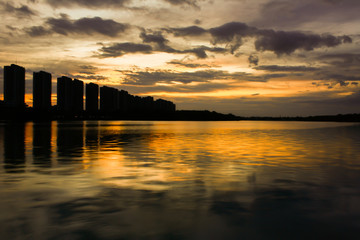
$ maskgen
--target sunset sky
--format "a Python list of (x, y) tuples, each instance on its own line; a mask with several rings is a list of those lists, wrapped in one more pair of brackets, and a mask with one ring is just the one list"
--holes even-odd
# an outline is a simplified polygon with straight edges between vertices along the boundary
[(82, 80), (126, 90), (131, 94), (171, 100), (181, 109), (209, 110), (245, 116), (299, 116), (348, 113), (360, 113), (360, 0), (354, 0), (16, 0), (8, 1), (0, 1), (1, 22), (0, 29), (0, 93), (3, 100), (3, 66), (15, 63), (26, 68), (26, 83), (27, 103), (32, 106), (32, 72), (42, 70), (53, 73), (53, 93), (56, 93), (56, 78), (63, 75)]

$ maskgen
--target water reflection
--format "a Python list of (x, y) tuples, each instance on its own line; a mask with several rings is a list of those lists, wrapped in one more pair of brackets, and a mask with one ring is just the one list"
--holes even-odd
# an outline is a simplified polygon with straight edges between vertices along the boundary
[(0, 165), (4, 171), (0, 178), (0, 234), (5, 239), (241, 239), (298, 239), (353, 238), (360, 226), (357, 220), (360, 216), (360, 126), (352, 124), (328, 123), (214, 122), (118, 122), (89, 121), (85, 122), (64, 122), (13, 124), (8, 123), (0, 125)]
[(52, 152), (52, 147), (51, 143), (52, 137), (52, 123), (34, 123), (32, 126), (33, 131), (32, 139), (33, 163), (34, 165), (38, 165), (40, 167), (47, 167), (47, 168), (52, 166), (51, 160)]
[(9, 124), (4, 130), (4, 167), (6, 172), (11, 173), (17, 173), (22, 172), (25, 166), (25, 124)]

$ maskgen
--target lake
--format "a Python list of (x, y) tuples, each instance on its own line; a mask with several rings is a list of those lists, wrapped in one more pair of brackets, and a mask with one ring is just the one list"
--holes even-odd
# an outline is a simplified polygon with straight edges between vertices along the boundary
[(99, 121), (79, 121), (67, 122), (55, 121), (47, 123), (0, 123), (0, 239), (151, 239), (355, 239), (360, 229), (360, 125), (355, 123), (242, 121), (228, 122)]

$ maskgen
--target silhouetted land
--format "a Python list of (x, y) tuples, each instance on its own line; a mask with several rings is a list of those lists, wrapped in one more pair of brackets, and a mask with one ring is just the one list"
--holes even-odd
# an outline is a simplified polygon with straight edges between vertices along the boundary
[(12, 108), (6, 107), (2, 101), (0, 101), (0, 120), (6, 120), (29, 121), (35, 120), (38, 121), (45, 120), (43, 121), (52, 120), (155, 120), (178, 121), (238, 121), (242, 120), (261, 121), (317, 121), (340, 122), (360, 122), (360, 114), (348, 114), (328, 115), (300, 117), (246, 117), (236, 116), (232, 114), (224, 114), (213, 111), (209, 111), (205, 110), (201, 111), (197, 110), (179, 110), (165, 113), (153, 112), (154, 113), (146, 112), (140, 112), (127, 114), (115, 113), (110, 114), (99, 111), (95, 113), (88, 114), (85, 110), (80, 114), (75, 116), (71, 115), (67, 115), (59, 111), (54, 107), (49, 111), (38, 111), (30, 107), (22, 108)]

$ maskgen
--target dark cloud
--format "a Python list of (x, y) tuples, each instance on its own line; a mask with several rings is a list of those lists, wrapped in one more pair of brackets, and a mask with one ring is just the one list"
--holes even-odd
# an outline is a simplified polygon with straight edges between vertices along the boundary
[(151, 53), (153, 49), (150, 45), (143, 44), (139, 44), (127, 42), (125, 43), (116, 43), (109, 46), (104, 46), (99, 50), (100, 52), (101, 53), (97, 56), (100, 57), (104, 58), (111, 57), (119, 57), (124, 55), (128, 53), (142, 53), (147, 54)]
[(154, 43), (156, 44), (156, 48), (155, 50), (167, 52), (177, 52), (173, 48), (167, 45), (168, 40), (163, 36), (161, 32), (156, 32), (148, 34), (146, 32), (142, 32), (140, 35), (140, 37), (143, 41), (145, 43)]
[(248, 57), (248, 61), (250, 66), (254, 65), (257, 66), (259, 62), (259, 57), (256, 55), (252, 54)]
[[(153, 52), (161, 52), (179, 54), (193, 54), (199, 58), (203, 59), (208, 57), (207, 52), (218, 53), (224, 53), (228, 51), (225, 48), (215, 47), (199, 46), (192, 48), (182, 50), (174, 49), (166, 43), (170, 42), (163, 36), (161, 32), (157, 32), (147, 33), (144, 31), (140, 34), (140, 38), (144, 41), (142, 42), (148, 44), (126, 43), (118, 43), (115, 48), (112, 46), (108, 47), (104, 47), (100, 49), (101, 54), (99, 55), (102, 57), (116, 57), (121, 56), (127, 53), (131, 53), (133, 51), (126, 51), (125, 47), (129, 47), (131, 50), (135, 46), (136, 49), (140, 48), (140, 51), (136, 52), (143, 52), (147, 54)], [(110, 55), (110, 51), (114, 51), (114, 53)], [(121, 49), (120, 53), (118, 50), (119, 46)], [(107, 52), (104, 54), (104, 50)]]
[(95, 75), (96, 70), (98, 70), (98, 68), (94, 66), (90, 65), (81, 65), (80, 67), (79, 65), (80, 71), (78, 71), (82, 74), (91, 75)]
[(340, 74), (329, 72), (325, 71), (327, 72), (320, 72), (318, 75), (320, 80), (328, 80), (345, 81), (360, 81), (360, 75), (348, 75)]
[(116, 22), (112, 20), (103, 19), (99, 17), (89, 18), (81, 18), (77, 20), (69, 19), (68, 15), (62, 14), (60, 18), (48, 18), (46, 22), (46, 27), (42, 26), (34, 26), (23, 30), (31, 36), (40, 36), (52, 33), (57, 33), (62, 35), (75, 34), (85, 34), (90, 35), (95, 34), (99, 34), (111, 37), (117, 36), (122, 33), (129, 28), (129, 25)]
[(164, 1), (173, 5), (188, 5), (193, 7), (198, 8), (197, 0), (164, 0)]
[(349, 85), (351, 83), (340, 80), (339, 83), (341, 87), (345, 87)]
[[(213, 28), (209, 29), (209, 31), (213, 38), (214, 43), (227, 43), (232, 41), (236, 38), (240, 38), (244, 37), (255, 36), (258, 30), (257, 29), (253, 27), (249, 27), (247, 24), (239, 22), (230, 22), (218, 27)], [(239, 42), (242, 39), (238, 39)]]
[(347, 36), (341, 36), (339, 37), (331, 35), (325, 35), (311, 34), (294, 31), (289, 32), (283, 31), (277, 31), (270, 29), (258, 29), (254, 27), (251, 27), (244, 23), (235, 22), (231, 22), (218, 27), (209, 29), (210, 34), (212, 35), (214, 44), (221, 43), (226, 43), (230, 49), (231, 53), (233, 53), (242, 45), (245, 38), (250, 37), (255, 38), (255, 48), (259, 51), (271, 51), (279, 55), (286, 54), (290, 54), (299, 49), (309, 51), (316, 49), (314, 48), (329, 47), (334, 47), (344, 43), (351, 43), (352, 39)]
[(310, 23), (313, 25), (317, 22), (324, 22), (329, 24), (336, 23), (350, 22), (358, 18), (358, 14), (360, 5), (360, 1), (356, 0), (321, 0), (317, 1), (311, 0), (270, 0), (263, 4), (257, 19), (252, 24), (257, 26), (272, 27), (276, 26), (282, 28), (286, 28), (293, 29), (294, 27), (301, 26), (306, 23)]
[[(223, 80), (244, 81), (265, 82), (272, 78), (277, 78), (287, 76), (284, 74), (272, 74), (260, 76), (256, 76), (246, 73), (242, 72), (238, 72), (232, 73), (226, 71), (208, 70), (204, 70), (193, 72), (178, 72), (159, 70), (155, 70), (151, 71), (119, 71), (125, 76), (123, 84), (130, 85), (154, 85), (157, 83), (162, 83), (171, 84), (177, 82), (188, 84), (193, 82), (200, 83), (206, 83), (210, 82), (214, 80)], [(177, 86), (180, 88), (182, 86)]]
[(314, 71), (319, 70), (318, 68), (302, 66), (289, 66), (271, 65), (261, 65), (263, 66), (258, 66), (253, 68), (257, 70), (262, 70), (272, 72), (310, 72)]
[(129, 25), (116, 22), (112, 20), (105, 20), (99, 17), (89, 18), (83, 18), (76, 20), (70, 20), (67, 16), (63, 16), (57, 19), (55, 18), (48, 18), (47, 23), (51, 28), (51, 30), (59, 34), (66, 35), (70, 33), (85, 34), (91, 34), (96, 33), (112, 37), (114, 37), (123, 32), (128, 28)]
[(358, 67), (360, 63), (360, 54), (329, 54), (325, 55), (322, 55), (317, 58), (327, 64), (328, 64), (343, 68), (354, 66)]
[(101, 81), (108, 80), (108, 77), (107, 77), (100, 75), (95, 75), (89, 74), (91, 75), (81, 74), (75, 74), (77, 75), (70, 74), (66, 74), (66, 76), (67, 76), (74, 79), (83, 80)]
[(4, 12), (4, 13), (8, 13), (13, 14), (18, 17), (20, 18), (25, 17), (30, 17), (34, 15), (36, 15), (34, 11), (29, 8), (29, 7), (25, 5), (21, 5), (20, 7), (15, 7), (12, 3), (8, 2), (4, 2), (6, 3), (0, 3), (0, 6)]
[(355, 107), (355, 109), (357, 110), (352, 113), (358, 112), (358, 108), (356, 109), (359, 105), (360, 99), (360, 91), (357, 91), (350, 95), (346, 96), (335, 96), (337, 97), (330, 96), (320, 100), (315, 99), (305, 100), (303, 99), (299, 102), (303, 103), (307, 103), (319, 105), (319, 104), (324, 105), (329, 105), (333, 107), (334, 108), (339, 108), (339, 110), (344, 109), (350, 107)]
[(47, 29), (42, 26), (35, 26), (28, 28), (24, 29), (25, 32), (32, 37), (37, 37), (47, 35), (51, 33), (51, 31)]
[(126, 4), (132, 1), (130, 0), (46, 0), (47, 3), (52, 6), (57, 8), (58, 7), (66, 7), (70, 8), (77, 7), (84, 7), (93, 9), (104, 8), (108, 9), (117, 8), (123, 8), (125, 4)]
[(350, 37), (346, 36), (342, 36), (338, 37), (331, 35), (327, 35), (307, 34), (300, 32), (291, 32), (268, 30), (260, 30), (259, 35), (255, 43), (256, 50), (263, 51), (272, 51), (278, 55), (286, 54), (290, 54), (299, 49), (310, 51), (316, 48), (327, 47), (334, 47), (339, 45), (343, 43), (351, 43), (352, 41)]
[(18, 28), (8, 25), (6, 25), (6, 28), (13, 32), (18, 30)]
[(198, 36), (203, 35), (207, 33), (207, 30), (204, 29), (200, 27), (196, 26), (189, 26), (191, 27), (179, 28), (171, 28), (163, 29), (166, 31), (172, 33), (176, 36), (179, 37), (194, 36)]
[(208, 57), (207, 53), (206, 53), (207, 51), (215, 53), (225, 53), (228, 51), (224, 48), (222, 48), (216, 47), (212, 48), (205, 46), (200, 46), (195, 48), (179, 51), (176, 52), (181, 53), (190, 53), (194, 54), (199, 58), (203, 59)]
[(166, 63), (172, 65), (176, 65), (185, 67), (190, 68), (212, 68), (213, 66), (206, 64), (202, 64), (188, 63), (181, 61), (176, 60), (172, 60), (172, 61)]
[(227, 50), (223, 48), (214, 47), (200, 46), (193, 48), (182, 50), (177, 50), (173, 48), (166, 44), (170, 42), (163, 36), (161, 32), (156, 32), (148, 34), (144, 32), (143, 31), (140, 35), (144, 43), (153, 43), (157, 44), (153, 51), (157, 51), (171, 53), (176, 53), (180, 54), (189, 53), (196, 55), (198, 58), (202, 58), (203, 59), (208, 57), (207, 53), (205, 52), (221, 53), (225, 53)]

